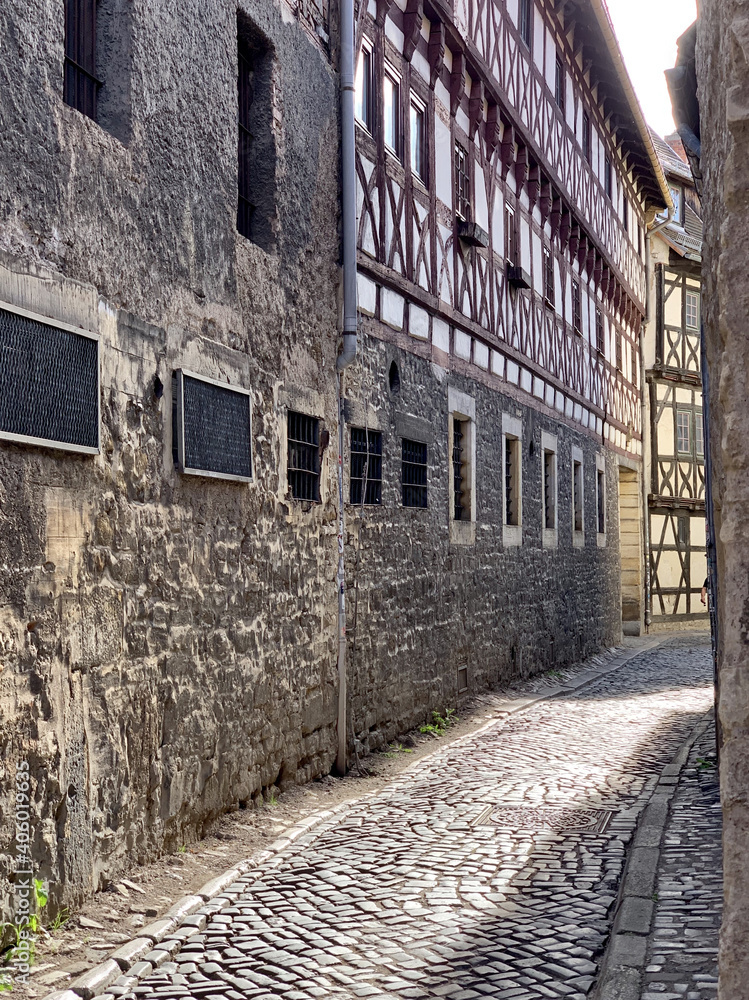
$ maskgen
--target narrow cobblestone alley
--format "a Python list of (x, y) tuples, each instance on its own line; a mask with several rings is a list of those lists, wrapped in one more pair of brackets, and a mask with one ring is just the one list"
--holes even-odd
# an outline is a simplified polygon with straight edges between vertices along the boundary
[[(107, 992), (114, 996), (305, 1000), (324, 997), (419, 998), (584, 998), (593, 988), (610, 927), (629, 840), (660, 775), (712, 706), (710, 649), (704, 636), (684, 635), (637, 655), (599, 680), (490, 723), (485, 729), (438, 751), (404, 773), (383, 791), (354, 803), (242, 877), (188, 918), (148, 954)], [(666, 931), (671, 952), (675, 939), (666, 907), (685, 858), (674, 855), (675, 870), (664, 869), (659, 882), (658, 928)], [(651, 971), (665, 960), (651, 950)]]

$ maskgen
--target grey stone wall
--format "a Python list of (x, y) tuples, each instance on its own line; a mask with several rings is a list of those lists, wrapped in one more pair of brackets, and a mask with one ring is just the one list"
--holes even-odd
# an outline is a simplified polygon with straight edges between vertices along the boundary
[(726, 1000), (745, 995), (749, 966), (746, 942), (749, 935), (749, 867), (746, 862), (749, 849), (749, 680), (747, 673), (749, 626), (749, 500), (747, 433), (749, 429), (747, 410), (749, 359), (746, 320), (749, 309), (749, 100), (749, 11), (746, 4), (732, 0), (705, 0), (699, 7), (697, 58), (702, 145), (703, 199), (705, 227), (703, 262), (703, 314), (711, 392), (709, 401), (711, 449), (718, 560), (717, 605), (719, 628), (719, 723), (722, 740), (720, 774), (723, 815), (724, 886), (725, 901), (721, 934), (719, 998)]
[[(291, 404), (319, 417), (334, 430), (336, 409), (334, 370), (338, 321), (337, 81), (321, 34), (282, 3), (241, 1), (242, 8), (274, 49), (275, 251), (269, 254), (236, 234), (237, 136), (236, 4), (225, 0), (101, 5), (120, 17), (128, 46), (112, 64), (104, 122), (118, 137), (63, 103), (63, 6), (61, 0), (14, 0), (0, 9), (0, 131), (0, 300), (101, 334), (102, 452), (96, 458), (0, 443), (0, 810), (0, 914), (13, 919), (9, 880), (13, 862), (13, 778), (18, 761), (28, 760), (32, 781), (32, 844), (37, 876), (50, 880), (52, 910), (97, 888), (126, 864), (191, 840), (222, 810), (251, 802), (263, 789), (327, 772), (335, 755), (335, 459), (323, 457), (323, 503), (305, 510), (285, 497), (285, 409)], [(248, 387), (252, 392), (255, 482), (248, 486), (180, 476), (171, 460), (171, 373), (179, 366)], [(166, 389), (161, 399), (154, 391), (157, 375)]]
[[(565, 665), (618, 641), (621, 635), (618, 529), (618, 459), (598, 441), (544, 410), (535, 409), (456, 370), (449, 371), (376, 335), (383, 332), (375, 321), (368, 321), (359, 364), (348, 377), (352, 425), (377, 427), (383, 434), (382, 506), (362, 508), (348, 506), (348, 573), (350, 682), (352, 726), (362, 747), (375, 747), (411, 726), (430, 720), (430, 711), (458, 707), (458, 668), (467, 667), (469, 691), (473, 692), (551, 667)], [(448, 386), (476, 399), (476, 522), (474, 544), (451, 543), (449, 504), (452, 470), (448, 448)], [(502, 413), (521, 418), (523, 433), (523, 538), (521, 547), (503, 546)], [(429, 465), (428, 510), (404, 508), (401, 503), (401, 436), (427, 440)], [(542, 430), (558, 437), (558, 543), (555, 550), (542, 547)], [(572, 446), (583, 450), (585, 542), (583, 548), (572, 546)], [(596, 528), (596, 455), (605, 455), (607, 545), (598, 547)], [(389, 370), (394, 360), (398, 367), (401, 388), (395, 394), (389, 390)], [(353, 619), (358, 588), (358, 616)]]

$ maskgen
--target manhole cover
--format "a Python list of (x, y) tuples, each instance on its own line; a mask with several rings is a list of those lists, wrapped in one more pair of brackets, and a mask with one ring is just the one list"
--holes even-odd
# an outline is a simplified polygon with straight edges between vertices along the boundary
[(476, 821), (476, 825), (494, 825), (513, 830), (522, 831), (550, 830), (558, 833), (574, 832), (603, 833), (611, 820), (613, 813), (607, 810), (581, 809), (562, 807), (533, 807), (500, 806), (488, 807)]

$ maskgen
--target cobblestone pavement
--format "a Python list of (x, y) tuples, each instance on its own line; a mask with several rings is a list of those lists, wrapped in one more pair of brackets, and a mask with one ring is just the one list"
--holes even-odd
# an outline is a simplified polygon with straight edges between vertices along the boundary
[(254, 869), (196, 913), (146, 958), (161, 966), (136, 985), (125, 977), (107, 991), (115, 996), (241, 1000), (303, 1000), (332, 997), (418, 1000), (429, 997), (463, 1000), (478, 998), (584, 998), (592, 986), (606, 938), (628, 840), (661, 768), (666, 765), (712, 703), (709, 648), (690, 635), (638, 655), (616, 671), (586, 687), (513, 714), (419, 762), (382, 791), (354, 804), (340, 817), (299, 838), (287, 851)]
[(717, 769), (714, 763), (714, 732), (712, 728), (695, 743), (672, 803), (659, 864), (654, 930), (649, 942), (642, 1000), (713, 1000), (717, 990), (717, 967), (722, 898), (721, 818)]

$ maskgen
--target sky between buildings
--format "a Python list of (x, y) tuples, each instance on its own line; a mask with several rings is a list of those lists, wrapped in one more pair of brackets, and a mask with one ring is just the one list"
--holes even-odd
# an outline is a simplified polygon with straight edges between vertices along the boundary
[(610, 13), (630, 76), (648, 124), (662, 136), (675, 131), (664, 74), (664, 70), (674, 66), (677, 53), (676, 39), (696, 20), (696, 0), (607, 0)]

